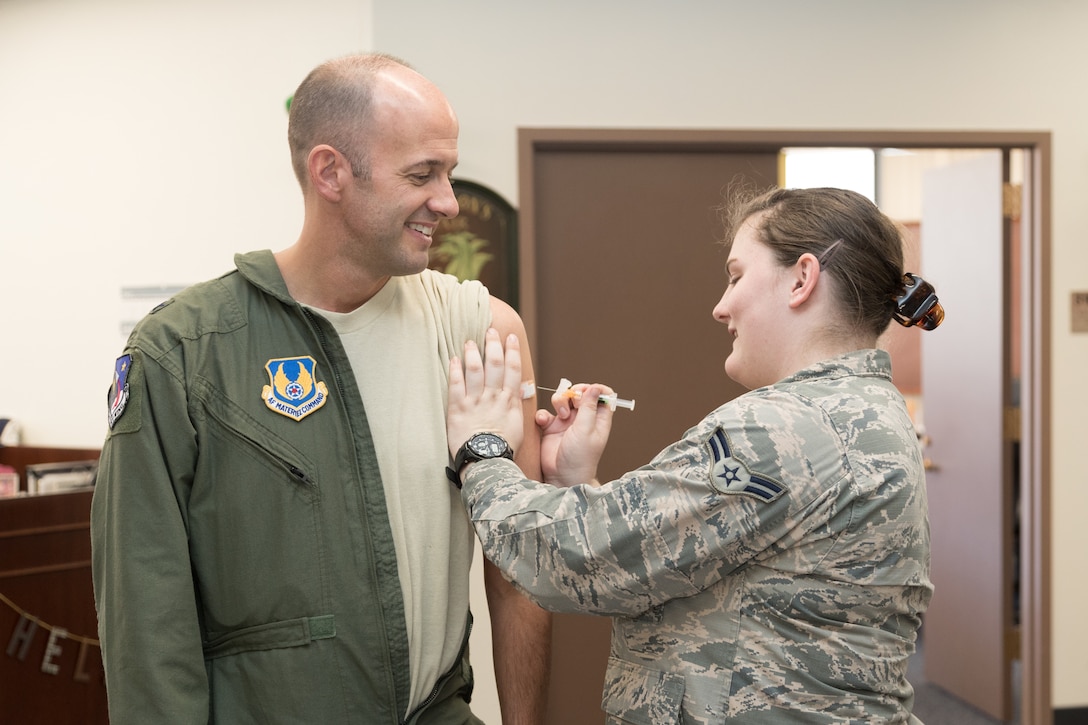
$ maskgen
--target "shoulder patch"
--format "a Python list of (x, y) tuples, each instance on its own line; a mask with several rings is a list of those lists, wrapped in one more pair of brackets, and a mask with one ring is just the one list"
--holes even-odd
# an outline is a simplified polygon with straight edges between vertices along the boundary
[(112, 429), (125, 410), (129, 397), (129, 387), (128, 376), (132, 362), (131, 355), (126, 354), (116, 359), (112, 386), (109, 395), (108, 426)]
[(316, 381), (316, 361), (310, 356), (271, 359), (264, 365), (269, 377), (270, 384), (263, 387), (262, 397), (267, 407), (275, 412), (298, 421), (319, 409), (327, 402), (328, 394), (326, 383)]
[(782, 484), (767, 477), (752, 473), (744, 462), (733, 457), (728, 438), (722, 429), (718, 427), (706, 442), (711, 454), (710, 482), (714, 489), (723, 494), (736, 494), (752, 496), (766, 502), (776, 500), (786, 489)]

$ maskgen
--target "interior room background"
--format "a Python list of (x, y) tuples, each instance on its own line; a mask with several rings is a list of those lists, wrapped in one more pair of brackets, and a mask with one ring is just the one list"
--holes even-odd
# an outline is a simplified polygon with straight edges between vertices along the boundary
[[(771, 4), (735, 0), (552, 2), (405, 0), (187, 0), (0, 0), (0, 416), (19, 420), (25, 444), (97, 448), (106, 432), (106, 393), (131, 307), (121, 289), (184, 285), (228, 271), (235, 251), (283, 248), (293, 241), (301, 223), (301, 197), (287, 158), (285, 100), (310, 68), (331, 56), (380, 49), (406, 58), (447, 93), (462, 120), (458, 176), (485, 184), (517, 204), (517, 127), (1033, 130), (1053, 133), (1050, 370), (1051, 386), (1053, 706), (1088, 706), (1088, 631), (1082, 625), (1088, 531), (1081, 522), (1088, 500), (1088, 463), (1084, 455), (1088, 334), (1071, 332), (1070, 293), (1088, 289), (1088, 133), (1088, 98), (1082, 93), (1088, 6), (1075, 0), (925, 0), (894, 4), (849, 0), (785, 0)], [(494, 708), (486, 627), (479, 627), (473, 643), (481, 709)]]

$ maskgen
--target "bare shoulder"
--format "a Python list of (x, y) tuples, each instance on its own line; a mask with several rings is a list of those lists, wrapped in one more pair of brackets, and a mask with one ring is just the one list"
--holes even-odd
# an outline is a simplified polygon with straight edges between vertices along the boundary
[(490, 299), (490, 304), (492, 320), (492, 325), (501, 335), (516, 334), (523, 342), (525, 339), (525, 326), (519, 314), (506, 302), (492, 295)]

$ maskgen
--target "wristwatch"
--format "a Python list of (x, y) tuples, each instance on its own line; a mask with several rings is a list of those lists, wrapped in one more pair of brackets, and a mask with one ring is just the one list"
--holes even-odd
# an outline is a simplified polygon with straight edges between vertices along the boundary
[(466, 463), (487, 459), (502, 458), (513, 459), (513, 452), (506, 440), (494, 433), (484, 432), (475, 434), (468, 439), (460, 448), (454, 458), (453, 465), (446, 469), (447, 476), (458, 489), (463, 485), (459, 474)]

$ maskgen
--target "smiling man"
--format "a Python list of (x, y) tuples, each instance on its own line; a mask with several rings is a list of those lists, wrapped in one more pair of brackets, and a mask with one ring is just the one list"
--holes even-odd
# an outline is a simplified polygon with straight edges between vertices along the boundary
[[(292, 98), (288, 132), (292, 161), (303, 193), (305, 217), (297, 242), (276, 253), (261, 251), (236, 256), (236, 270), (182, 292), (139, 323), (128, 341), (110, 398), (110, 431), (104, 444), (92, 513), (93, 571), (112, 722), (477, 723), (468, 705), (471, 693), (469, 583), (474, 537), (459, 496), (446, 479), (446, 393), (449, 362), (469, 339), (481, 344), (489, 326), (525, 340), (519, 315), (476, 282), (463, 282), (425, 268), (438, 222), (459, 213), (450, 178), (458, 160), (458, 119), (441, 91), (395, 57), (373, 54), (335, 59), (311, 71)], [(485, 570), (504, 723), (540, 723), (544, 708), (550, 636), (548, 615), (519, 594), (488, 564)], [(539, 441), (529, 400), (525, 403), (525, 440), (515, 458), (529, 477), (539, 477)]]

